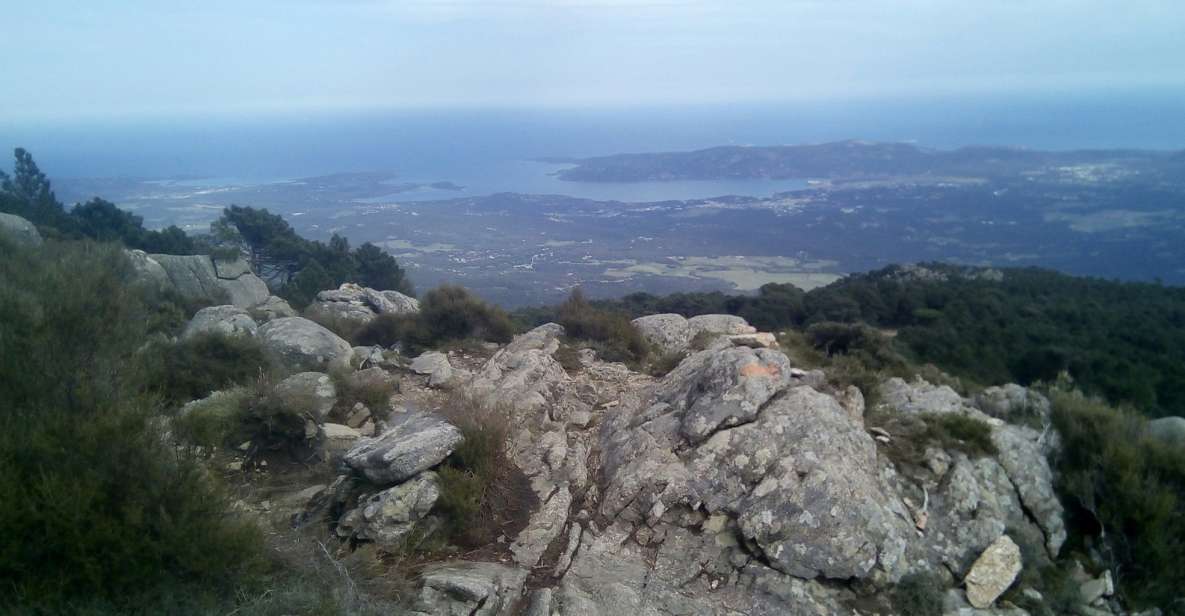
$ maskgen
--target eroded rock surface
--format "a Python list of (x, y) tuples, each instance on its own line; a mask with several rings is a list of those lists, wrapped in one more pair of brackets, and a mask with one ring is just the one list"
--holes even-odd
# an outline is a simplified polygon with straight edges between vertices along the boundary
[(345, 341), (329, 330), (314, 322), (300, 317), (290, 317), (272, 320), (259, 327), (257, 333), (266, 350), (279, 365), (291, 372), (310, 371), (324, 371), (334, 367), (348, 366), (352, 355), (352, 347)]
[(428, 413), (406, 413), (395, 416), (391, 421), (389, 429), (378, 437), (363, 439), (345, 455), (345, 462), (372, 482), (379, 485), (392, 485), (406, 480), (438, 464), (451, 453), (462, 438), (459, 430), (441, 418)]
[(181, 338), (186, 339), (200, 335), (211, 334), (230, 336), (237, 336), (254, 337), (257, 330), (257, 324), (246, 310), (232, 305), (206, 307), (198, 311), (182, 331)]

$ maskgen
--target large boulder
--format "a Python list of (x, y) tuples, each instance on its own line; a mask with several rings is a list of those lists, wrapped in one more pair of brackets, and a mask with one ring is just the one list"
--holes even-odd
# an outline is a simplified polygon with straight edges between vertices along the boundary
[(38, 246), (42, 244), (42, 237), (34, 225), (26, 219), (15, 215), (0, 212), (0, 235), (20, 244), (32, 246)]
[(756, 333), (756, 328), (752, 327), (744, 318), (734, 315), (716, 314), (694, 316), (687, 320), (689, 331), (689, 340), (693, 340), (699, 333), (705, 333), (725, 336)]
[(336, 530), (339, 536), (372, 541), (383, 547), (395, 548), (415, 529), (416, 523), (428, 515), (440, 495), (439, 481), (435, 473), (428, 471), (398, 485), (382, 491), (361, 501), (357, 507), (341, 517)]
[(669, 313), (667, 314), (657, 314), (645, 316), (634, 319), (632, 323), (645, 340), (664, 354), (680, 353), (686, 351), (690, 339), (688, 323), (686, 318), (678, 314)]
[(776, 570), (801, 578), (866, 578), (877, 570), (895, 578), (902, 573), (905, 542), (912, 532), (901, 504), (879, 479), (875, 442), (835, 399), (804, 385), (795, 385), (787, 357), (766, 349), (731, 347), (696, 353), (656, 384), (642, 405), (610, 417), (601, 432), (603, 472), (607, 482), (600, 512), (608, 518), (693, 525), (697, 511), (720, 519), (719, 525), (735, 527), (737, 535)]
[(910, 383), (898, 377), (893, 377), (881, 384), (879, 391), (882, 404), (891, 407), (898, 412), (914, 414), (960, 412), (967, 406), (966, 401), (950, 387), (945, 385), (936, 386), (920, 378)]
[(137, 280), (142, 283), (158, 289), (164, 289), (172, 286), (172, 282), (162, 265), (142, 250), (124, 250), (131, 263)]
[(436, 415), (421, 413), (406, 413), (393, 417), (388, 430), (378, 437), (363, 439), (345, 455), (345, 463), (375, 484), (390, 485), (404, 481), (423, 471), (435, 466), (445, 459), (462, 440), (462, 435), (457, 428)]
[(468, 386), (471, 393), (493, 405), (508, 405), (526, 411), (539, 409), (558, 397), (564, 385), (571, 380), (564, 369), (553, 356), (559, 345), (559, 337), (563, 335), (563, 327), (554, 323), (548, 323), (518, 336), (514, 340), (492, 356), (473, 377)]
[(257, 329), (257, 333), (266, 350), (280, 366), (286, 368), (288, 372), (315, 371), (324, 371), (333, 367), (348, 366), (353, 351), (351, 345), (329, 330), (314, 322), (300, 317), (289, 317), (270, 321)]
[(1015, 423), (1020, 423), (1030, 419), (1035, 419), (1043, 422), (1047, 422), (1050, 412), (1050, 405), (1049, 400), (1037, 392), (1016, 384), (1007, 384), (1002, 386), (995, 386), (987, 388), (974, 397), (976, 406), (987, 415)]
[(241, 308), (231, 305), (205, 307), (198, 311), (182, 331), (181, 338), (186, 339), (201, 335), (214, 334), (229, 336), (237, 336), (254, 337), (257, 330), (257, 324), (246, 311)]
[(274, 389), (274, 393), (283, 400), (295, 401), (301, 405), (301, 412), (306, 412), (319, 422), (324, 420), (336, 404), (337, 396), (336, 388), (332, 379), (326, 373), (309, 371), (294, 374), (277, 383)]
[(306, 312), (310, 317), (327, 320), (349, 322), (361, 325), (367, 323), (379, 314), (412, 314), (419, 311), (419, 301), (395, 291), (380, 291), (352, 283), (344, 283), (338, 289), (323, 291), (318, 294), (315, 301), (306, 308)]
[(188, 299), (211, 301), (226, 300), (237, 307), (248, 308), (264, 302), (270, 294), (265, 283), (251, 272), (244, 262), (237, 260), (217, 264), (208, 255), (172, 255), (154, 254), (148, 256), (163, 268), (171, 284), (179, 294)]

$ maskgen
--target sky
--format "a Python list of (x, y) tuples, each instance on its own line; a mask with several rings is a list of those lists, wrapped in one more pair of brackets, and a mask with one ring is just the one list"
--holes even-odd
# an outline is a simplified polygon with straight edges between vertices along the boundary
[(1185, 2), (1174, 0), (202, 0), (82, 0), (0, 1), (0, 116), (8, 120), (351, 108), (422, 107), (579, 107), (888, 98), (999, 93), (1065, 94), (1153, 89), (1185, 90)]

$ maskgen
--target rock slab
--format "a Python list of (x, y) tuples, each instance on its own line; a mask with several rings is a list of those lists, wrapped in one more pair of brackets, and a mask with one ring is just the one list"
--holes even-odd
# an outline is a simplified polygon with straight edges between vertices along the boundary
[(1002, 535), (984, 551), (972, 566), (965, 579), (967, 599), (972, 606), (982, 609), (990, 607), (994, 602), (1015, 580), (1022, 568), (1020, 549), (1007, 535)]

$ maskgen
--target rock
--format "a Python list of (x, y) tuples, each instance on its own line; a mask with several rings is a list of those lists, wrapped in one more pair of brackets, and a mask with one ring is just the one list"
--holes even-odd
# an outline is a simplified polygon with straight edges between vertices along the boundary
[(279, 365), (292, 372), (307, 371), (323, 371), (333, 367), (348, 367), (352, 352), (352, 347), (334, 333), (312, 321), (299, 317), (289, 317), (272, 320), (259, 327), (257, 333), (266, 350)]
[(325, 423), (320, 426), (322, 437), (322, 447), (325, 460), (334, 460), (350, 451), (363, 437), (358, 430), (341, 424)]
[(124, 250), (130, 261), (137, 281), (157, 289), (164, 289), (172, 286), (170, 279), (161, 264), (141, 250)]
[(912, 383), (908, 383), (900, 378), (894, 377), (881, 384), (880, 393), (883, 404), (899, 412), (915, 414), (928, 413), (941, 413), (961, 411), (966, 406), (962, 397), (949, 386), (935, 386), (919, 378)]
[(519, 597), (527, 575), (527, 571), (492, 563), (466, 562), (454, 562), (432, 568), (423, 573), (421, 590), (414, 603), (412, 614), (418, 616), (458, 615), (471, 616), (490, 616), (517, 613), (512, 611)]
[(353, 364), (357, 368), (363, 368), (379, 366), (387, 362), (381, 346), (357, 346), (353, 348)]
[(306, 308), (306, 313), (312, 318), (347, 321), (360, 325), (367, 323), (380, 314), (411, 314), (419, 311), (419, 301), (395, 291), (380, 291), (351, 283), (344, 283), (338, 289), (319, 292), (316, 300)]
[(633, 325), (647, 342), (657, 348), (661, 354), (667, 354), (680, 353), (687, 350), (690, 339), (690, 331), (687, 319), (681, 315), (671, 313), (644, 316), (633, 320)]
[[(171, 255), (153, 254), (149, 256), (162, 267), (174, 288), (185, 298), (210, 301), (228, 300), (232, 304), (241, 308), (248, 308), (266, 301), (270, 294), (265, 283), (249, 271), (238, 275), (225, 277), (219, 275), (211, 258), (205, 255)], [(237, 273), (240, 268), (233, 268), (227, 273)]]
[(356, 429), (359, 428), (371, 418), (371, 411), (366, 406), (359, 402), (355, 406), (346, 419), (346, 425)]
[[(905, 541), (915, 532), (903, 508), (878, 478), (875, 442), (835, 399), (805, 386), (792, 387), (789, 362), (783, 354), (771, 350), (734, 347), (696, 353), (654, 386), (641, 405), (602, 417), (602, 470), (606, 483), (600, 512), (604, 517), (655, 524), (682, 510), (725, 516), (737, 527), (735, 533), (776, 570), (800, 578), (865, 578), (877, 571), (894, 579), (903, 573)], [(685, 560), (694, 561), (700, 557), (687, 553)]]
[(1104, 597), (1108, 597), (1114, 594), (1115, 589), (1110, 570), (1103, 573), (1100, 577), (1088, 580), (1079, 587), (1079, 591), (1083, 603), (1089, 605)]
[(254, 337), (257, 330), (256, 323), (247, 312), (241, 308), (231, 305), (205, 307), (198, 311), (185, 327), (181, 335), (181, 339), (188, 339), (198, 335), (213, 334), (228, 336), (237, 336)]
[(1031, 416), (1047, 423), (1050, 412), (1050, 405), (1049, 400), (1039, 393), (1016, 384), (1009, 384), (1001, 386), (989, 387), (975, 396), (975, 404), (985, 414), (1014, 423), (1020, 423)]
[(249, 308), (248, 311), (257, 322), (266, 322), (274, 319), (298, 316), (298, 313), (282, 298), (275, 296), (268, 296), (264, 301)]
[(19, 216), (0, 212), (0, 235), (20, 245), (39, 246), (43, 243), (42, 237), (34, 225), (28, 220)]
[(453, 370), (447, 356), (440, 352), (426, 352), (414, 359), (410, 367), (413, 372), (423, 375), (429, 375), (429, 386), (438, 387), (444, 385), (453, 378)]
[(776, 349), (779, 345), (774, 334), (766, 332), (759, 332), (755, 333), (730, 335), (727, 339), (733, 346), (744, 346), (754, 348), (769, 348)]
[(460, 430), (435, 415), (420, 413), (407, 413), (392, 417), (388, 430), (376, 438), (363, 439), (345, 455), (345, 461), (352, 468), (360, 472), (372, 482), (381, 485), (389, 485), (403, 481), (440, 463), (462, 439)]
[(697, 335), (704, 332), (726, 336), (746, 334), (753, 334), (758, 331), (741, 317), (733, 315), (715, 314), (699, 315), (687, 320), (689, 331), (689, 340), (694, 340)]
[(965, 579), (967, 598), (972, 606), (981, 609), (988, 608), (1015, 580), (1022, 568), (1020, 549), (1007, 535), (1003, 535), (982, 553), (972, 566)]
[(865, 399), (860, 389), (854, 385), (849, 385), (836, 396), (837, 400), (854, 422), (863, 425), (863, 417), (865, 409)]
[(551, 355), (559, 348), (559, 337), (563, 335), (563, 328), (557, 324), (548, 323), (515, 337), (513, 341), (493, 355), (471, 379), (468, 384), (468, 389), (471, 394), (486, 401), (490, 406), (507, 405), (528, 412), (542, 408), (550, 401), (554, 401), (560, 395), (562, 388), (572, 380), (564, 369)]
[(384, 548), (397, 548), (402, 540), (414, 530), (416, 524), (430, 512), (440, 494), (438, 478), (434, 472), (426, 471), (403, 483), (382, 491), (359, 503), (358, 507), (342, 516), (338, 526), (338, 536), (354, 537), (358, 539), (372, 541)]
[(233, 259), (222, 259), (212, 258), (216, 274), (221, 279), (232, 280), (248, 274), (252, 274), (252, 271), (247, 261), (241, 257)]
[(1148, 434), (1152, 437), (1167, 443), (1178, 444), (1185, 445), (1185, 418), (1174, 416), (1170, 416), (1152, 420), (1148, 422), (1147, 427)]
[(318, 421), (323, 421), (329, 414), (336, 403), (336, 388), (331, 378), (327, 374), (319, 372), (301, 372), (288, 377), (276, 384), (273, 392), (284, 399), (308, 408), (301, 408), (302, 412), (306, 412)]
[(1031, 429), (1008, 424), (992, 429), (991, 440), (998, 450), (997, 461), (1004, 468), (1024, 507), (1044, 533), (1046, 546), (1051, 556), (1056, 557), (1067, 535), (1063, 517), (1064, 511), (1055, 493), (1053, 482), (1053, 474), (1039, 442), (1040, 434)]

